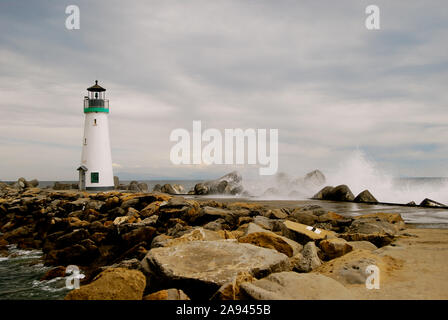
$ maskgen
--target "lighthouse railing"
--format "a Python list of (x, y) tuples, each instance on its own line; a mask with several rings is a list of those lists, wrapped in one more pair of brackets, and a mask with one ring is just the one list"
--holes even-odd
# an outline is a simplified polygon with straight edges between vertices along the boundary
[(84, 109), (93, 108), (103, 108), (108, 110), (109, 108), (109, 100), (105, 99), (90, 99), (86, 98), (88, 99), (84, 99)]

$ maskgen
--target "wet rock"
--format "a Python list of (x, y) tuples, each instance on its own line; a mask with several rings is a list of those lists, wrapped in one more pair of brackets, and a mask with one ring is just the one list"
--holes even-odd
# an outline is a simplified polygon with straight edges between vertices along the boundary
[(49, 270), (41, 277), (40, 281), (46, 281), (51, 280), (55, 278), (64, 277), (66, 276), (66, 267), (62, 266), (58, 266)]
[(199, 183), (195, 185), (194, 190), (195, 194), (198, 195), (205, 195), (209, 193), (209, 188), (203, 183)]
[(192, 298), (199, 298), (208, 299), (224, 284), (230, 282), (240, 273), (246, 272), (256, 277), (265, 276), (273, 272), (283, 271), (289, 268), (288, 257), (276, 251), (247, 244), (224, 241), (194, 241), (167, 248), (156, 248), (151, 250), (142, 262), (145, 270), (149, 277), (152, 285), (157, 286), (155, 282), (160, 281), (159, 285), (175, 287), (183, 290)]
[(83, 240), (88, 238), (89, 237), (89, 233), (87, 230), (83, 229), (77, 229), (72, 232), (63, 235), (56, 239), (55, 243), (57, 248), (61, 248), (74, 244), (78, 243)]
[(329, 200), (336, 201), (353, 201), (355, 198), (348, 186), (344, 185), (340, 185), (333, 188), (334, 187), (326, 187), (321, 190), (316, 194), (313, 197), (313, 199)]
[(146, 227), (139, 228), (129, 232), (122, 235), (122, 239), (126, 242), (128, 246), (134, 245), (143, 242), (147, 242), (145, 243), (150, 244), (153, 238), (156, 231), (157, 230), (153, 227), (148, 226)]
[(121, 268), (111, 268), (102, 272), (95, 278), (93, 282), (78, 289), (69, 292), (65, 298), (65, 300), (141, 300), (146, 284), (146, 278), (140, 271)]
[(186, 222), (193, 221), (197, 219), (199, 214), (199, 205), (196, 201), (192, 200), (187, 200), (184, 198), (179, 196), (172, 198), (164, 204), (159, 206), (159, 216), (158, 223), (163, 223), (172, 218), (178, 218)]
[(367, 190), (365, 190), (358, 194), (354, 200), (354, 202), (363, 203), (378, 203), (377, 199)]
[(221, 178), (214, 180), (206, 181), (202, 183), (196, 184), (194, 189), (196, 194), (200, 195), (211, 194), (230, 194), (235, 195), (243, 192), (242, 181), (242, 177), (238, 172), (234, 171), (221, 177)]
[(314, 199), (321, 200), (325, 200), (329, 198), (331, 193), (334, 188), (331, 186), (327, 186), (323, 188), (312, 197)]
[(317, 274), (301, 274), (293, 272), (282, 272), (278, 273), (274, 273), (265, 278), (251, 282), (246, 282), (241, 284), (241, 288), (244, 293), (251, 298), (257, 300), (339, 300), (354, 299), (353, 295), (343, 285), (328, 277)]
[(185, 192), (185, 188), (181, 185), (177, 184), (173, 184), (172, 188), (175, 190), (176, 194), (184, 194)]
[(178, 194), (180, 193), (178, 189), (177, 191), (171, 184), (166, 184), (161, 187), (161, 192), (169, 194)]
[(443, 204), (427, 198), (425, 198), (420, 204), (420, 206), (427, 207), (447, 207), (447, 206)]
[(190, 299), (182, 290), (176, 289), (165, 289), (148, 295), (143, 297), (143, 300), (190, 300)]

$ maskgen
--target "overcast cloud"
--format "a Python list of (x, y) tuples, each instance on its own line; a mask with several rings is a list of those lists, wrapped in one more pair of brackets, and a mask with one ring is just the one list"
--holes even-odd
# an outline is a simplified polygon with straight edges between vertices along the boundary
[[(115, 171), (143, 177), (202, 178), (214, 177), (236, 168), (250, 174), (259, 172), (255, 167), (201, 166), (174, 166), (168, 158), (173, 143), (169, 141), (170, 132), (176, 128), (192, 129), (192, 120), (201, 120), (204, 128), (279, 128), (279, 171), (300, 175), (316, 168), (329, 172), (354, 150), (360, 149), (383, 169), (397, 176), (448, 176), (446, 165), (448, 153), (448, 12), (445, 1), (373, 1), (381, 8), (381, 31), (370, 31), (365, 28), (365, 9), (372, 1), (273, 1), (188, 0), (170, 1), (46, 1), (0, 0), (0, 179), (7, 180), (22, 176), (44, 180), (75, 180), (81, 155), (83, 124), (82, 101), (88, 87), (97, 79), (106, 88), (111, 107), (110, 120), (112, 153)], [(65, 29), (65, 7), (72, 4), (78, 5), (81, 12), (81, 30)]]

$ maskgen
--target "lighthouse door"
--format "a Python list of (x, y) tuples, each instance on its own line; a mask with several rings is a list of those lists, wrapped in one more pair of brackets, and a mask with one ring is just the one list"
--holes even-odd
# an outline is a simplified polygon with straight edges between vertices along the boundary
[(86, 188), (85, 176), (85, 172), (84, 170), (80, 170), (79, 173), (80, 177), (79, 178), (79, 189), (81, 190), (85, 190)]
[(86, 177), (85, 179), (87, 168), (84, 166), (82, 166), (77, 169), (79, 172), (79, 184), (78, 186), (79, 190), (85, 190), (86, 188)]

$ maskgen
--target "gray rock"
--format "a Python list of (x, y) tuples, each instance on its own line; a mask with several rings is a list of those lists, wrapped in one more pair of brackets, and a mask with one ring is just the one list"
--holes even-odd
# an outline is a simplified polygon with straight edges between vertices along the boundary
[(354, 202), (363, 203), (376, 203), (378, 202), (376, 198), (367, 190), (363, 190), (354, 200)]
[(256, 277), (264, 277), (273, 272), (289, 270), (289, 264), (287, 256), (272, 249), (261, 248), (250, 244), (241, 244), (228, 240), (226, 241), (198, 241), (188, 242), (172, 247), (151, 249), (142, 262), (145, 271), (152, 286), (176, 287), (182, 289), (192, 298), (208, 299), (224, 284), (230, 282), (240, 273), (248, 273)]
[(178, 190), (174, 189), (172, 185), (170, 184), (166, 184), (161, 187), (161, 192), (171, 194), (179, 194)]
[(274, 221), (270, 219), (263, 216), (255, 216), (253, 219), (253, 223), (257, 224), (258, 225), (267, 230), (271, 230), (272, 232), (274, 225)]
[(281, 272), (279, 273), (274, 273), (263, 279), (252, 282), (245, 282), (240, 285), (242, 291), (250, 298), (258, 300), (345, 300), (354, 298), (347, 288), (335, 280), (325, 276), (317, 274), (301, 274), (293, 272)]
[(313, 199), (331, 200), (336, 201), (353, 201), (355, 198), (348, 186), (344, 185), (339, 185), (339, 186), (332, 188), (334, 187), (326, 187), (321, 190), (316, 194), (313, 197)]
[(294, 271), (301, 272), (309, 272), (323, 264), (319, 257), (318, 252), (319, 249), (316, 246), (314, 242), (308, 242), (303, 248), (301, 255), (297, 255), (293, 257), (291, 261), (292, 265)]
[(427, 207), (447, 207), (447, 206), (443, 204), (427, 198), (425, 198), (420, 204), (420, 206)]
[(242, 177), (238, 172), (234, 171), (221, 177), (221, 178), (214, 180), (206, 181), (202, 183), (196, 184), (194, 189), (196, 194), (200, 195), (211, 194), (230, 194), (235, 195), (243, 192), (242, 181)]

